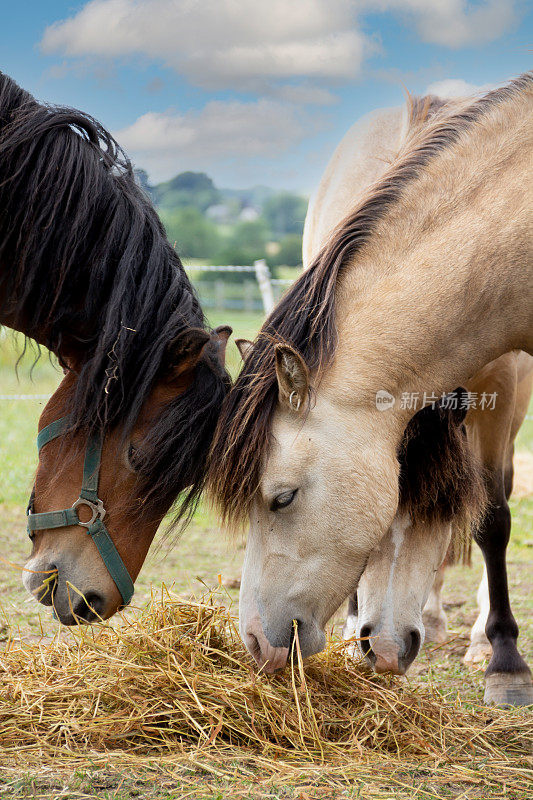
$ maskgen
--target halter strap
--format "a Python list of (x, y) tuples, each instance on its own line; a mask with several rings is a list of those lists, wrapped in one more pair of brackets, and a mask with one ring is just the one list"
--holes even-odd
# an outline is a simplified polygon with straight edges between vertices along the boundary
[[(35, 531), (60, 528), (75, 525), (85, 527), (96, 546), (109, 573), (116, 585), (122, 597), (124, 605), (129, 604), (134, 592), (134, 586), (125, 564), (120, 556), (103, 521), (106, 512), (102, 502), (98, 496), (99, 473), (103, 443), (103, 435), (99, 432), (90, 435), (85, 453), (82, 482), (80, 495), (71, 508), (52, 512), (34, 513), (33, 509), (35, 489), (33, 488), (27, 511), (27, 530), (31, 539)], [(71, 416), (66, 416), (53, 422), (40, 431), (37, 438), (37, 444), (39, 451), (48, 443), (66, 432), (72, 423)], [(85, 506), (92, 511), (91, 519), (86, 522), (81, 522), (77, 510), (79, 506)]]
[(37, 440), (37, 447), (39, 452), (48, 443), (66, 432), (71, 424), (71, 416), (65, 416), (53, 422), (44, 428), (38, 433)]

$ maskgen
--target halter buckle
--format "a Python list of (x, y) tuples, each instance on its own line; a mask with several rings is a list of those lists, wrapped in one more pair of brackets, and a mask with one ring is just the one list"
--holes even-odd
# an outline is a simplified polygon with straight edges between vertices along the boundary
[(78, 524), (89, 529), (97, 519), (103, 520), (106, 514), (106, 511), (101, 500), (99, 499), (95, 502), (93, 502), (84, 498), (79, 497), (72, 506), (72, 509), (76, 509), (80, 506), (86, 506), (91, 510), (92, 514), (91, 519), (85, 522), (79, 519), (79, 514), (77, 514), (78, 518)]

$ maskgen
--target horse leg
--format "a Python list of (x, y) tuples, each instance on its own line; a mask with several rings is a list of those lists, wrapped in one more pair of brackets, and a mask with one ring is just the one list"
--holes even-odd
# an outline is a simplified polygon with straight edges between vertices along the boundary
[(442, 595), (441, 595), (445, 571), (447, 563), (446, 558), (442, 564), (436, 572), (434, 582), (423, 610), (423, 620), (425, 631), (425, 642), (443, 643), (447, 637), (447, 618), (442, 603)]
[(477, 593), (477, 602), (479, 611), (478, 616), (472, 628), (470, 636), (470, 645), (463, 659), (464, 663), (469, 664), (475, 664), (489, 659), (492, 655), (492, 647), (486, 635), (485, 630), (489, 613), (490, 604), (489, 599), (488, 582), (486, 566), (484, 566), (482, 578)]
[(533, 684), (530, 670), (517, 650), (518, 627), (511, 610), (509, 596), (506, 563), (506, 551), (511, 531), (511, 516), (506, 497), (503, 471), (498, 471), (499, 475), (493, 473), (489, 494), (492, 506), (475, 535), (476, 540), (482, 550), (487, 572), (489, 600), (489, 611), (486, 626), (486, 635), (492, 646), (492, 656), (485, 674), (485, 692), (484, 699), (486, 703), (500, 705), (528, 705), (533, 703)]

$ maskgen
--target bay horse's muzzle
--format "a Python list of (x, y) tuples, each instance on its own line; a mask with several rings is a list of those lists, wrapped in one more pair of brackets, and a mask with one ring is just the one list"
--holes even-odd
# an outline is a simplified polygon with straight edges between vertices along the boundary
[[(37, 532), (46, 532), (77, 527), (85, 530), (90, 541), (95, 545), (109, 576), (112, 580), (121, 597), (123, 607), (129, 603), (134, 591), (133, 581), (119, 553), (112, 540), (104, 520), (106, 513), (103, 502), (98, 495), (98, 490), (103, 442), (103, 433), (95, 432), (89, 436), (86, 447), (80, 493), (78, 498), (69, 509), (36, 513), (34, 509), (35, 488), (32, 492), (27, 509), (27, 528), (29, 536), (33, 540)], [(41, 604), (53, 606), (56, 617), (64, 624), (71, 625), (80, 622), (91, 622), (109, 616), (109, 601), (99, 592), (95, 591), (91, 581), (88, 586), (85, 576), (66, 562), (67, 558), (63, 548), (54, 548), (48, 556), (34, 556), (28, 563), (23, 579), (26, 588)], [(71, 425), (71, 418), (67, 416), (53, 422), (40, 431), (37, 440), (39, 451), (50, 442), (66, 433)], [(112, 614), (118, 606), (114, 601)]]
[(73, 625), (81, 623), (90, 623), (106, 617), (106, 601), (100, 593), (90, 590), (82, 593), (73, 586), (63, 575), (69, 572), (60, 565), (51, 564), (46, 560), (31, 560), (32, 571), (25, 572), (23, 580), (26, 589), (34, 596), (37, 601), (46, 606), (53, 607), (54, 617), (64, 625)]

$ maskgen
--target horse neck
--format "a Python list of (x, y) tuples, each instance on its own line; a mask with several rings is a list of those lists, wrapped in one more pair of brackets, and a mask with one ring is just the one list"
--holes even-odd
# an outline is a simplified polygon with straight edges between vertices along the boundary
[[(533, 342), (526, 341), (533, 328), (530, 266), (531, 262), (530, 211), (533, 193), (529, 177), (531, 156), (533, 97), (531, 92), (495, 107), (484, 118), (429, 162), (405, 188), (392, 210), (377, 224), (368, 243), (345, 270), (338, 283), (336, 319), (339, 341), (333, 365), (324, 378), (324, 385), (349, 393), (359, 402), (373, 404), (377, 390), (385, 389), (398, 398), (403, 392), (440, 393), (465, 383), (481, 366), (514, 348), (531, 349)], [(401, 417), (413, 415), (407, 409)]]

